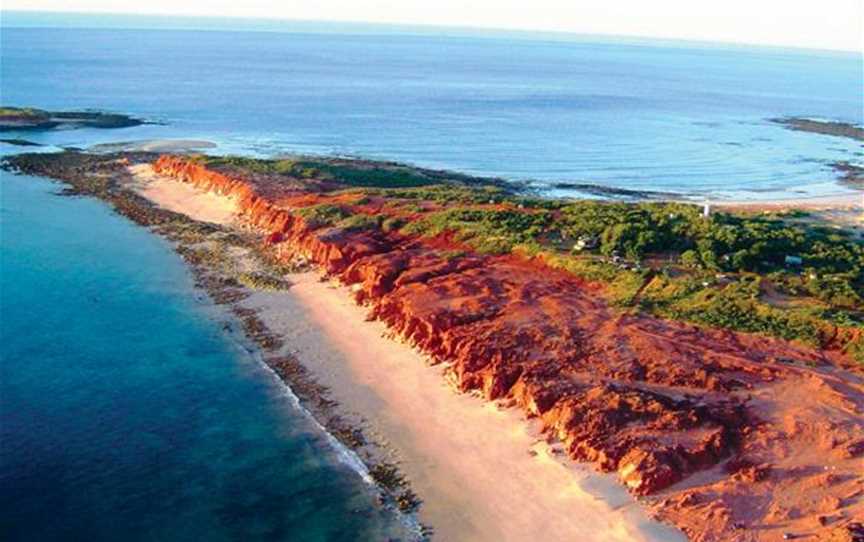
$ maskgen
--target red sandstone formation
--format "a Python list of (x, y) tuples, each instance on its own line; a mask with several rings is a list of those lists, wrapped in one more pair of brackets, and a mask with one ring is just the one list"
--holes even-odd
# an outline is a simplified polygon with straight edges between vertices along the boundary
[(844, 370), (840, 352), (817, 351), (783, 341), (753, 335), (706, 329), (641, 315), (618, 314), (604, 303), (597, 286), (538, 262), (512, 257), (447, 252), (447, 242), (413, 238), (378, 230), (348, 231), (336, 228), (313, 228), (292, 213), (293, 207), (340, 199), (306, 183), (238, 176), (212, 171), (182, 158), (163, 156), (154, 165), (159, 173), (238, 200), (244, 220), (261, 230), (284, 258), (305, 257), (355, 290), (356, 301), (370, 306), (370, 317), (384, 321), (394, 333), (445, 366), (447, 376), (460, 391), (478, 390), (488, 399), (507, 399), (532, 417), (539, 417), (550, 437), (561, 441), (572, 459), (591, 462), (604, 472), (615, 472), (634, 495), (655, 495), (652, 504), (659, 518), (676, 524), (694, 540), (780, 540), (787, 536), (814, 535), (825, 540), (861, 540), (859, 522), (864, 520), (864, 378)]

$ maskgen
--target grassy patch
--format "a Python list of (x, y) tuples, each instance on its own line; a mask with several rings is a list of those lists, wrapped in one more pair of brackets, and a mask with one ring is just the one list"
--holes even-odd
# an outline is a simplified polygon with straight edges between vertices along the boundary
[(199, 159), (209, 167), (229, 167), (257, 173), (289, 175), (297, 178), (327, 180), (355, 187), (403, 188), (424, 186), (441, 182), (440, 180), (432, 178), (415, 168), (386, 163), (365, 162), (356, 165), (346, 164), (342, 160), (310, 157), (303, 157), (273, 160), (231, 156), (204, 156)]

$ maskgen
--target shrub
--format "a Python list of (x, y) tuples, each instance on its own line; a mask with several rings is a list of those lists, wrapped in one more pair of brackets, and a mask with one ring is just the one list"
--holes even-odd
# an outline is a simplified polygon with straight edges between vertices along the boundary
[(696, 268), (701, 267), (702, 263), (700, 258), (699, 253), (694, 250), (690, 249), (683, 252), (680, 257), (681, 264), (687, 267), (692, 268)]
[(326, 226), (331, 226), (351, 215), (346, 209), (338, 205), (328, 204), (325, 203), (299, 209), (294, 212), (303, 218), (309, 227), (314, 228), (318, 228)]
[(355, 214), (340, 221), (337, 225), (346, 230), (353, 231), (378, 229), (381, 223), (381, 217), (364, 214)]
[(807, 281), (806, 288), (808, 292), (819, 299), (833, 306), (853, 309), (857, 308), (861, 308), (864, 303), (858, 291), (856, 291), (852, 284), (851, 278), (843, 275), (830, 275)]
[(397, 231), (403, 227), (406, 223), (405, 220), (399, 217), (388, 217), (382, 221), (381, 225), (381, 229), (385, 232)]

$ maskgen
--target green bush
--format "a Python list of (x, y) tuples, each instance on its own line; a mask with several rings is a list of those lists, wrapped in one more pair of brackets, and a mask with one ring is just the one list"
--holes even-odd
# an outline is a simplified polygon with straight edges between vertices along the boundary
[(790, 340), (798, 339), (814, 346), (821, 346), (823, 338), (821, 334), (823, 323), (818, 314), (807, 310), (786, 310), (774, 307), (760, 301), (760, 277), (748, 276), (722, 287), (716, 287), (703, 278), (695, 277), (673, 280), (657, 277), (645, 289), (639, 302), (641, 309), (678, 320), (684, 320), (716, 327), (775, 336)]
[(697, 268), (701, 266), (702, 262), (698, 252), (692, 249), (690, 249), (683, 252), (680, 257), (681, 264), (687, 267), (692, 268)]
[(456, 232), (458, 239), (470, 245), (480, 252), (493, 254), (508, 253), (517, 245), (530, 245), (543, 233), (550, 222), (551, 216), (547, 211), (531, 212), (522, 212), (510, 210), (483, 209), (456, 207), (443, 211), (432, 213), (417, 221), (410, 223), (402, 229), (403, 233), (427, 236), (433, 236), (449, 231)]
[(304, 219), (308, 226), (312, 228), (317, 228), (334, 225), (338, 222), (350, 216), (350, 212), (343, 207), (338, 205), (328, 204), (318, 204), (296, 210), (295, 213)]
[(337, 225), (346, 230), (354, 230), (352, 231), (379, 229), (381, 222), (381, 217), (363, 214), (355, 214), (340, 221)]
[(833, 306), (854, 309), (864, 307), (864, 302), (861, 297), (860, 291), (856, 291), (852, 283), (852, 277), (841, 275), (830, 275), (811, 280), (806, 283), (806, 288), (809, 293), (815, 297)]
[(399, 217), (388, 217), (382, 221), (381, 225), (381, 229), (385, 232), (397, 231), (401, 229), (406, 224), (405, 220)]

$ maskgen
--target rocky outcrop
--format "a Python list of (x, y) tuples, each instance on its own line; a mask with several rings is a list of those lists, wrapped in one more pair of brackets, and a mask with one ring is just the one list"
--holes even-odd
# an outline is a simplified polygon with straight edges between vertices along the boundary
[[(481, 393), (486, 399), (507, 401), (541, 422), (550, 439), (560, 441), (572, 459), (594, 463), (602, 471), (615, 472), (634, 495), (654, 495), (701, 471), (699, 484), (689, 488), (686, 481), (657, 502), (658, 514), (698, 540), (739, 540), (743, 529), (760, 526), (758, 538), (772, 537), (790, 525), (803, 525), (812, 532), (828, 532), (807, 520), (825, 515), (829, 506), (799, 506), (795, 515), (788, 511), (791, 503), (805, 500), (815, 477), (830, 463), (835, 475), (829, 493), (848, 496), (835, 502), (830, 528), (835, 530), (864, 512), (864, 460), (860, 457), (864, 435), (864, 383), (857, 377), (839, 378), (836, 373), (816, 369), (840, 353), (818, 351), (775, 339), (692, 326), (640, 315), (618, 314), (605, 304), (596, 286), (537, 261), (509, 256), (490, 256), (448, 249), (448, 241), (419, 239), (379, 229), (357, 230), (312, 226), (293, 212), (297, 205), (331, 201), (341, 196), (285, 188), (268, 179), (249, 178), (213, 171), (185, 158), (163, 156), (153, 165), (159, 173), (236, 200), (246, 222), (258, 228), (283, 259), (303, 257), (353, 289), (357, 303), (368, 305), (370, 318), (385, 322), (392, 333), (445, 366), (448, 380), (460, 391)], [(810, 452), (816, 440), (822, 448), (817, 455)], [(727, 468), (712, 468), (727, 460)]]

